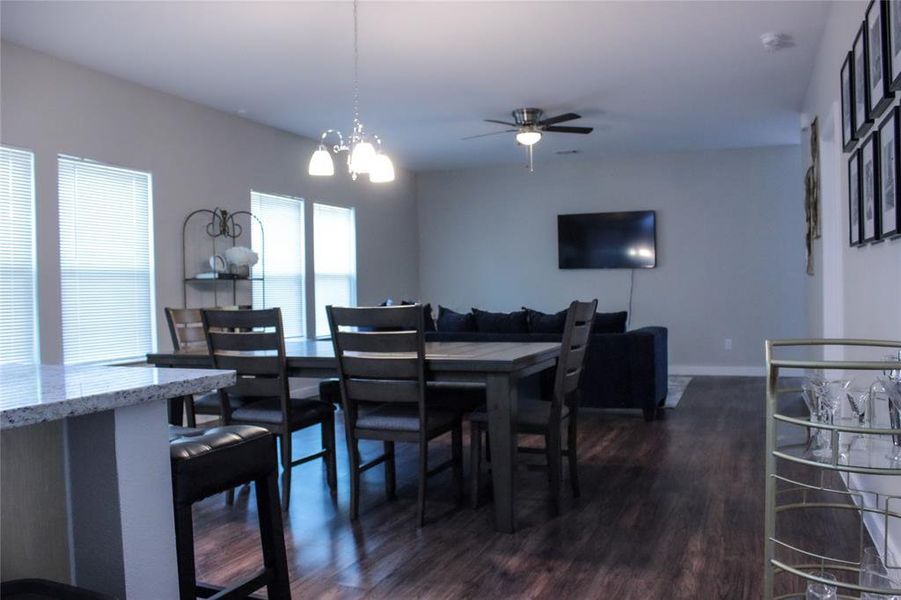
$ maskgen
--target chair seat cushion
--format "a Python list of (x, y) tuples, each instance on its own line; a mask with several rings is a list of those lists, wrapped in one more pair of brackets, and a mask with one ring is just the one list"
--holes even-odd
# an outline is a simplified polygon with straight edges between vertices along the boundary
[[(282, 422), (281, 402), (279, 398), (273, 397), (247, 403), (232, 412), (232, 420), (277, 424)], [(289, 398), (291, 407), (290, 414), (292, 427), (315, 424), (320, 422), (334, 412), (335, 408), (331, 403), (309, 398)]]
[(173, 492), (176, 502), (188, 504), (244, 483), (265, 477), (276, 469), (275, 437), (264, 428), (246, 425), (232, 425), (191, 432), (186, 435), (170, 439), (170, 456), (173, 480)]
[[(523, 430), (542, 430), (547, 428), (550, 417), (551, 402), (538, 400), (522, 400), (518, 403), (517, 418), (517, 426)], [(477, 410), (470, 415), (470, 420), (477, 423), (488, 423), (488, 413), (483, 410)], [(564, 405), (561, 412), (561, 419), (566, 418), (569, 413), (569, 409)]]
[[(221, 413), (219, 396), (218, 391), (199, 395), (195, 395), (193, 401), (195, 413), (200, 414), (208, 414), (217, 415)], [(240, 397), (230, 395), (229, 400), (233, 411), (246, 404), (246, 400)]]
[[(408, 404), (391, 403), (379, 406), (359, 415), (356, 424), (357, 429), (405, 432), (418, 432), (420, 425), (418, 405)], [(429, 435), (437, 434), (449, 430), (460, 417), (460, 412), (438, 409), (427, 410), (427, 425), (426, 430)]]

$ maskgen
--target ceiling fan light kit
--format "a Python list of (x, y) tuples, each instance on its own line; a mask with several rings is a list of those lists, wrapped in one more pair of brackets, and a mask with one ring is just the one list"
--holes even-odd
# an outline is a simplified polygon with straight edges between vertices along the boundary
[[(354, 73), (353, 124), (350, 136), (344, 136), (339, 130), (329, 129), (321, 134), (319, 146), (311, 157), (308, 167), (308, 173), (312, 176), (334, 176), (334, 163), (332, 155), (347, 152), (347, 169), (353, 180), (364, 174), (368, 174), (371, 183), (384, 183), (394, 181), (395, 173), (391, 159), (381, 151), (381, 139), (373, 134), (367, 135), (359, 116), (358, 49), (358, 11), (357, 0), (353, 1), (354, 41)], [(331, 136), (338, 139), (330, 148), (325, 141)]]
[(528, 156), (528, 168), (530, 172), (534, 172), (533, 154), (533, 147), (542, 139), (545, 132), (580, 134), (590, 134), (594, 128), (586, 127), (560, 126), (556, 124), (582, 118), (577, 113), (568, 113), (543, 119), (544, 110), (534, 108), (520, 108), (511, 112), (514, 122), (486, 119), (485, 122), (500, 124), (512, 128), (490, 133), (465, 137), (464, 140), (512, 132), (516, 132), (515, 137), (517, 143), (526, 147)]

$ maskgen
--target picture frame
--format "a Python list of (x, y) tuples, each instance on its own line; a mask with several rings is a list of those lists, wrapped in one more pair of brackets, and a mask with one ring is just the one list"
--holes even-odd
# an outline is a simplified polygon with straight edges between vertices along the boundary
[(869, 90), (866, 48), (866, 22), (862, 22), (860, 26), (852, 47), (854, 92), (854, 114), (855, 132), (858, 140), (862, 140), (873, 124), (870, 114), (869, 104)]
[(888, 51), (887, 53), (891, 83), (889, 88), (893, 91), (901, 90), (901, 4), (896, 0), (886, 1), (887, 7), (887, 24), (886, 29), (888, 41), (887, 42)]
[(879, 155), (878, 132), (874, 131), (863, 143), (860, 149), (861, 198), (862, 241), (866, 243), (878, 241), (879, 237), (879, 194), (880, 190), (879, 177)]
[(841, 92), (840, 96), (841, 102), (843, 148), (845, 152), (849, 152), (854, 146), (858, 139), (856, 134), (855, 117), (853, 54), (850, 50), (842, 64), (840, 78)]
[(901, 227), (901, 213), (898, 209), (899, 201), (899, 179), (901, 179), (901, 164), (898, 159), (901, 148), (901, 128), (899, 128), (899, 109), (896, 105), (880, 124), (878, 130), (880, 176), (879, 214), (877, 235), (879, 239), (886, 239), (897, 236)]
[(885, 110), (891, 103), (894, 95), (890, 89), (889, 72), (887, 68), (887, 56), (888, 52), (886, 43), (887, 3), (882, 0), (870, 0), (866, 10), (865, 26), (866, 30), (866, 55), (868, 94), (868, 104), (871, 118), (875, 120), (880, 117)]
[(851, 154), (848, 161), (848, 177), (849, 221), (849, 246), (856, 247), (862, 245), (862, 225), (860, 217), (861, 213), (861, 188), (860, 167), (860, 154), (859, 150), (855, 150)]

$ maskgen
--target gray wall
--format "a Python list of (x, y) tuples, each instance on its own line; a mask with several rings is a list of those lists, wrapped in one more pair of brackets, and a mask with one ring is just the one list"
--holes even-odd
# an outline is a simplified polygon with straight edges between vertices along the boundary
[[(629, 270), (558, 270), (557, 265), (556, 214), (567, 213), (654, 209), (657, 213), (658, 268), (636, 271), (632, 327), (657, 324), (670, 328), (670, 363), (678, 370), (694, 372), (762, 372), (764, 338), (806, 335), (803, 227), (803, 198), (799, 146), (672, 154), (587, 161), (583, 160), (544, 162), (539, 155), (534, 174), (518, 167), (426, 173), (416, 176), (419, 211), (421, 298), (456, 309), (481, 308), (512, 311), (522, 305), (551, 311), (563, 309), (572, 298), (599, 298), (599, 311), (623, 310), (628, 306)], [(732, 338), (732, 351), (725, 351), (724, 338)]]
[[(418, 289), (417, 268), (416, 209), (412, 176), (399, 168), (396, 182), (377, 186), (364, 181), (355, 183), (345, 176), (323, 179), (310, 178), (305, 171), (315, 144), (309, 140), (4, 42), (0, 48), (1, 143), (35, 151), (41, 355), (44, 362), (61, 362), (61, 329), (58, 232), (57, 154), (68, 154), (151, 172), (153, 177), (156, 289), (159, 346), (170, 347), (161, 308), (181, 305), (181, 228), (184, 217), (193, 209), (219, 206), (232, 210), (249, 209), (250, 190), (303, 197), (309, 200), (356, 207), (359, 303), (371, 303), (386, 297), (414, 297)], [(307, 245), (308, 275), (312, 264), (312, 202), (307, 202)], [(307, 318), (308, 331), (313, 331), (312, 309)], [(323, 127), (342, 126), (323, 122)]]

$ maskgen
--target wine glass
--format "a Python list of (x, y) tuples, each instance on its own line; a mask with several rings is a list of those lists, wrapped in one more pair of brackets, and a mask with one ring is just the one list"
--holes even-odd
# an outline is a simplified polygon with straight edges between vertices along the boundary
[[(821, 392), (818, 398), (819, 414), (819, 421), (823, 423), (834, 424), (835, 416), (841, 404), (842, 399), (847, 396), (847, 390), (852, 383), (852, 379), (838, 379), (834, 380), (825, 380), (822, 385)], [(832, 437), (832, 430), (825, 430), (821, 432), (819, 448), (814, 451), (814, 455), (820, 458), (830, 458), (832, 453), (831, 447)]]
[(849, 388), (846, 393), (849, 404), (852, 412), (857, 419), (858, 425), (862, 427), (866, 425), (867, 420), (868, 406), (870, 398), (870, 394), (869, 389), (853, 388)]
[(816, 577), (832, 582), (828, 584), (814, 581), (808, 582), (806, 592), (806, 600), (837, 600), (837, 590), (836, 579), (832, 574), (824, 572), (820, 572), (816, 574)]
[[(879, 393), (880, 387), (888, 397), (888, 405), (890, 421), (890, 427), (893, 429), (901, 429), (901, 379), (892, 379), (880, 377), (876, 383), (871, 386), (871, 392), (875, 394)], [(901, 461), (901, 435), (892, 435), (892, 452), (886, 457), (895, 462)]]
[[(811, 423), (820, 423), (820, 401), (819, 399), (822, 394), (823, 384), (823, 379), (813, 376), (802, 384), (802, 397), (809, 412), (809, 418)], [(815, 457), (820, 452), (822, 443), (821, 438), (822, 430), (813, 426), (812, 436), (810, 433), (811, 428), (808, 428), (808, 448), (812, 447)]]

